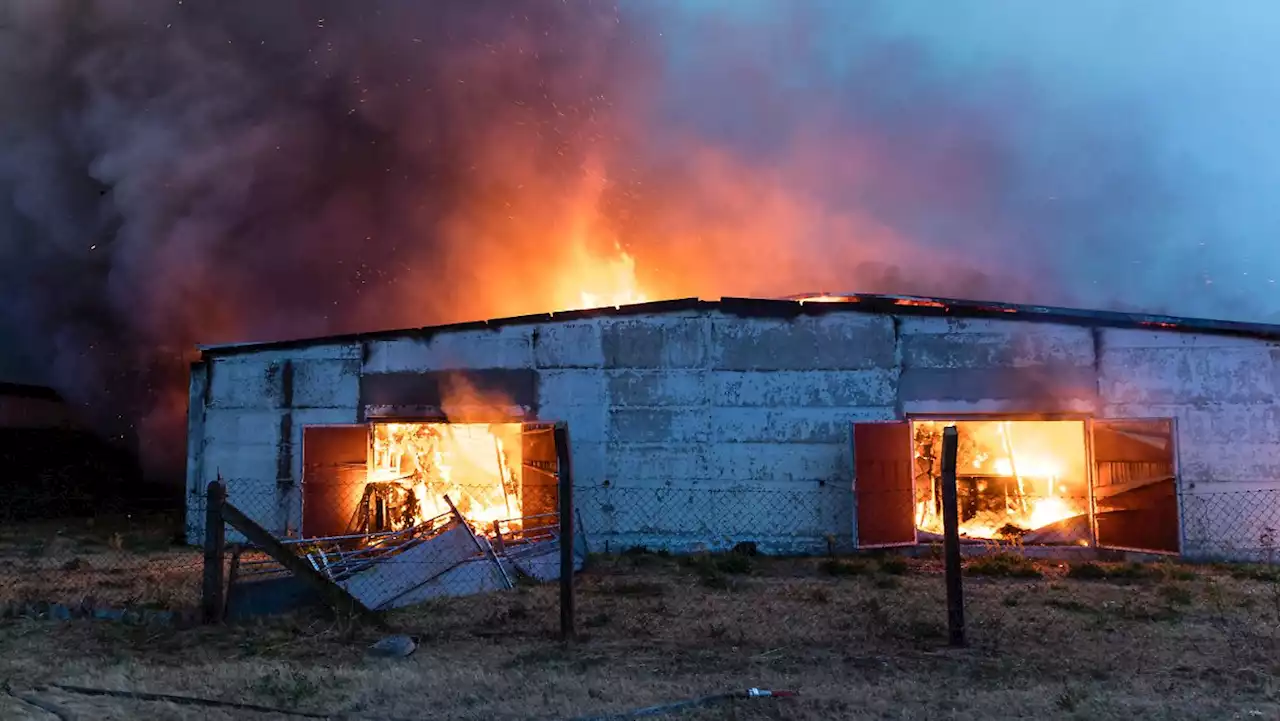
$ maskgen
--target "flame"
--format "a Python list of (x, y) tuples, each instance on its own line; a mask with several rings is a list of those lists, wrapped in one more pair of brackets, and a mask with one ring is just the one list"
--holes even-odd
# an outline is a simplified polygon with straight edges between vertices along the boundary
[[(1083, 439), (1070, 434), (1083, 431), (1069, 422), (961, 422), (972, 445), (964, 467), (978, 492), (989, 489), (985, 478), (1014, 479), (1015, 483), (1004, 482), (1008, 494), (993, 511), (990, 506), (960, 523), (960, 534), (970, 538), (994, 539), (1001, 537), (1008, 526), (1031, 532), (1085, 513), (1087, 504), (1083, 494), (1079, 497), (1067, 496), (1067, 490), (1083, 482), (1081, 465), (1083, 451)], [(939, 507), (931, 493), (926, 492), (925, 497), (918, 499), (916, 509), (917, 527), (927, 532), (942, 533), (943, 525)], [(922, 421), (915, 425), (928, 429), (954, 423)], [(918, 444), (915, 455), (917, 459), (926, 458), (926, 454)], [(1019, 443), (1014, 442), (1014, 426), (1019, 428)]]
[[(604, 195), (610, 184), (602, 157), (593, 156), (587, 159), (579, 185), (569, 201), (568, 227), (565, 239), (569, 248), (568, 258), (560, 267), (556, 307), (562, 310), (575, 310), (627, 305), (646, 302), (650, 295), (640, 288), (634, 257), (623, 249), (613, 232), (608, 229), (601, 211)], [(609, 248), (606, 252), (599, 251), (601, 247)]]
[(892, 304), (900, 306), (947, 308), (946, 304), (940, 301), (918, 298), (908, 298), (904, 297), (894, 299)]
[[(1055, 459), (1044, 457), (1025, 456), (1017, 458), (1016, 465), (1020, 475), (1036, 478), (1056, 478), (1062, 474), (1061, 466)], [(1013, 476), (1014, 460), (1007, 458), (1001, 458), (993, 461), (992, 468), (997, 476)]]
[(649, 298), (640, 288), (636, 276), (634, 258), (615, 243), (617, 254), (614, 258), (602, 260), (597, 259), (594, 264), (590, 263), (586, 266), (588, 270), (579, 281), (583, 287), (579, 292), (579, 304), (570, 310), (620, 306), (647, 302)]
[(517, 476), (520, 424), (446, 423), (387, 423), (374, 425), (373, 451), (369, 476), (370, 482), (394, 484), (410, 493), (413, 499), (411, 512), (396, 517), (392, 530), (419, 524), (451, 512), (445, 495), (451, 500), (468, 523), (479, 533), (492, 535), (494, 522), (520, 518), (523, 504)]
[(1061, 498), (1043, 498), (1035, 500), (1029, 519), (1029, 525), (1032, 529), (1036, 529), (1051, 525), (1065, 519), (1078, 515), (1078, 512), (1071, 510)]
[(857, 299), (849, 296), (844, 296), (828, 294), (820, 294), (816, 295), (801, 297), (795, 299), (802, 304), (811, 302), (818, 303), (836, 303), (857, 302)]

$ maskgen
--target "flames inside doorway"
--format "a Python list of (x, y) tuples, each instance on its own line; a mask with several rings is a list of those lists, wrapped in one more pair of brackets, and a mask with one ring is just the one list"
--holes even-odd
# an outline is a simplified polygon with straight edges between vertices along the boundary
[[(543, 423), (483, 423), (393, 422), (389, 420), (360, 425), (304, 427), (301, 525), (295, 537), (283, 542), (316, 570), (371, 610), (397, 608), (437, 597), (467, 595), (513, 588), (517, 576), (544, 582), (560, 577), (560, 516), (558, 511), (561, 456), (567, 454), (567, 427)], [(575, 550), (574, 569), (580, 568), (585, 555)]]
[(556, 448), (552, 426), (545, 424), (497, 423), (376, 422), (369, 425), (308, 428), (304, 440), (304, 464), (302, 538), (376, 535), (430, 526), (435, 519), (460, 516), (478, 534), (492, 536), (519, 534), (534, 525), (546, 525), (558, 509)]
[(912, 422), (916, 527), (923, 538), (943, 532), (941, 470), (942, 428), (953, 424), (958, 427), (957, 488), (961, 536), (972, 539), (1020, 540), (1024, 543), (1086, 545), (1090, 540), (1089, 483), (1084, 423), (1080, 421), (1037, 421), (1009, 420), (956, 421), (932, 420)]
[(373, 425), (368, 482), (350, 530), (359, 534), (402, 529), (450, 513), (449, 502), (476, 528), (488, 530), (493, 523), (522, 517), (521, 454), (522, 425), (516, 424), (381, 423)]

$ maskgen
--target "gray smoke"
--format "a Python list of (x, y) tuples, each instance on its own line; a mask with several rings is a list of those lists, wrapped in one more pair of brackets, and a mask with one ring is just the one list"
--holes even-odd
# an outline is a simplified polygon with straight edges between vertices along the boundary
[[(558, 242), (587, 230), (587, 245), (607, 254), (615, 241), (634, 255), (642, 285), (654, 295), (782, 295), (811, 290), (892, 292), (1160, 309), (1195, 290), (1197, 302), (1174, 311), (1239, 307), (1240, 297), (1205, 294), (1198, 257), (1163, 252), (1162, 240), (1190, 232), (1182, 209), (1195, 198), (1148, 142), (1154, 117), (1121, 98), (1064, 109), (1056, 88), (1015, 67), (956, 68), (927, 41), (893, 30), (884, 6), (868, 3), (628, 0), (621, 5), (596, 0), (10, 0), (0, 19), (0, 324), (15, 326), (16, 343), (0, 352), (27, 356), (107, 434), (150, 439), (147, 447), (181, 450), (181, 434), (186, 363), (194, 343), (306, 336), (548, 310), (577, 251)], [(148, 459), (155, 470), (180, 468), (177, 455)]]

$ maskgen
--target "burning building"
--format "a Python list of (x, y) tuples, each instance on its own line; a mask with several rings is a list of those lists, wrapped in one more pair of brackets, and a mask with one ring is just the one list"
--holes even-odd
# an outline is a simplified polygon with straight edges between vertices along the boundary
[[(594, 547), (726, 548), (746, 540), (775, 551), (904, 546), (935, 540), (940, 532), (940, 429), (954, 423), (960, 430), (958, 482), (961, 534), (975, 544), (996, 540), (1201, 556), (1255, 553), (1265, 542), (1273, 509), (1251, 492), (1280, 486), (1280, 327), (924, 298), (853, 295), (777, 300), (680, 300), (311, 340), (206, 347), (191, 376), (188, 479), (192, 541), (201, 535), (200, 499), (208, 482), (224, 478), (231, 501), (283, 538), (395, 533), (455, 508), (477, 534), (499, 539), (555, 512), (557, 458), (571, 458), (581, 524)], [(571, 447), (557, 449), (550, 424), (564, 424)]]

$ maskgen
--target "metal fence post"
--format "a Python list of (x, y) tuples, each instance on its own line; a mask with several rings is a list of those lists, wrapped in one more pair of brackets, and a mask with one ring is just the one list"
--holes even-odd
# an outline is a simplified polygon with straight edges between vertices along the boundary
[(204, 561), (202, 591), (202, 615), (204, 623), (219, 623), (223, 617), (225, 596), (223, 566), (225, 550), (225, 528), (223, 514), (223, 507), (226, 497), (225, 486), (219, 481), (213, 481), (208, 485), (206, 499)]
[(966, 644), (959, 529), (957, 478), (958, 431), (954, 425), (943, 429), (941, 469), (943, 505), (945, 570), (949, 640), (952, 646), (961, 647)]
[(573, 479), (567, 425), (557, 424), (554, 429), (554, 438), (557, 456), (560, 560), (560, 627), (562, 640), (569, 641), (575, 637), (574, 561), (576, 536), (574, 518)]

